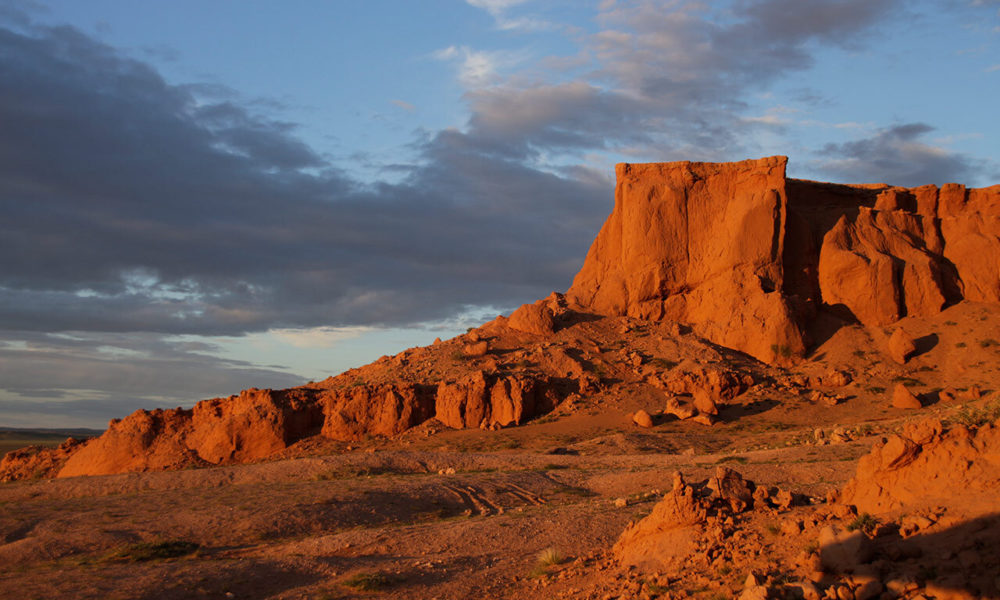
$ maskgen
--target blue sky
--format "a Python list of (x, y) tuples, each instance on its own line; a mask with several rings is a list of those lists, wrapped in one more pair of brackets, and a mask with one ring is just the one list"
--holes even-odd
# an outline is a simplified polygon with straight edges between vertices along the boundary
[(449, 0), (345, 2), (179, 1), (10, 1), (0, 7), (0, 374), (0, 426), (100, 426), (137, 408), (184, 405), (248, 387), (288, 387), (446, 336), (568, 285), (613, 203), (613, 164), (620, 161), (727, 160), (787, 153), (790, 176), (833, 181), (989, 185), (1000, 181), (996, 100), (1000, 93), (1000, 1), (816, 0), (649, 1)]

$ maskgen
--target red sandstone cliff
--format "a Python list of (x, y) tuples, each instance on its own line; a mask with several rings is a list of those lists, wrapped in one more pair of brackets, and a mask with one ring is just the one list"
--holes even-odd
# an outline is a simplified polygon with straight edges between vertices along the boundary
[(1000, 303), (1000, 186), (969, 190), (956, 184), (909, 189), (880, 185), (838, 185), (785, 179), (785, 156), (730, 163), (618, 164), (615, 205), (566, 296), (578, 309), (607, 314), (687, 322), (710, 341), (745, 352), (765, 362), (782, 363), (801, 355), (808, 345), (808, 323), (817, 310), (835, 306), (867, 326), (884, 326), (910, 315), (929, 316), (962, 299)]

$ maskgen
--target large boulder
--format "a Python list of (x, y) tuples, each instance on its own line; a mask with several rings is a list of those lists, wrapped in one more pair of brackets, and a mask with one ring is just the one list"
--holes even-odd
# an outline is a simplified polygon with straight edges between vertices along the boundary
[(535, 335), (543, 336), (552, 334), (556, 328), (552, 310), (548, 300), (544, 299), (531, 304), (524, 304), (511, 314), (506, 323), (508, 327)]
[(869, 454), (859, 460), (856, 473), (840, 493), (839, 502), (856, 506), (858, 511), (876, 514), (904, 508), (911, 512), (923, 507), (946, 505), (976, 512), (994, 512), (996, 508), (996, 494), (1000, 485), (1000, 422), (984, 425), (974, 432), (963, 426), (955, 426), (944, 432), (941, 422), (933, 418), (909, 424), (902, 432), (876, 445)]

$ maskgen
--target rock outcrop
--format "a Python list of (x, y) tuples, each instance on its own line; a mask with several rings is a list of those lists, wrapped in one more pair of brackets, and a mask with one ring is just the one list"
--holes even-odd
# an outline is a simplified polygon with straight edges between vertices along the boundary
[(1000, 263), (994, 259), (1000, 252), (1000, 186), (969, 190), (956, 184), (907, 189), (885, 185), (835, 185), (785, 178), (785, 156), (729, 163), (618, 164), (615, 205), (566, 296), (576, 307), (598, 313), (687, 322), (701, 335), (718, 344), (741, 350), (765, 362), (789, 364), (808, 347), (811, 315), (827, 306), (870, 327), (883, 327), (909, 315), (929, 316), (960, 300), (1000, 303)]
[(309, 435), (318, 433), (323, 424), (323, 413), (310, 390), (297, 388), (283, 391), (249, 389), (229, 398), (200, 401), (193, 409), (140, 410), (121, 420), (113, 420), (104, 434), (83, 444), (66, 462), (57, 475), (61, 477), (172, 469), (212, 464), (227, 464), (252, 461), (266, 457)]
[(595, 240), (583, 266), (566, 295), (570, 302), (602, 314), (628, 315), (648, 319), (668, 319), (690, 323), (701, 334), (719, 344), (741, 350), (766, 361), (779, 362), (804, 353), (806, 342), (793, 310), (782, 291), (784, 239), (787, 201), (785, 187), (785, 157), (721, 164), (714, 163), (618, 164), (615, 208)]
[(838, 501), (857, 507), (857, 511), (878, 514), (904, 508), (910, 511), (929, 506), (945, 505), (975, 513), (987, 513), (996, 511), (996, 492), (1000, 483), (1000, 422), (988, 423), (973, 431), (959, 424), (946, 431), (940, 421), (931, 418), (909, 424), (899, 435), (894, 435), (874, 447), (869, 454), (859, 460), (856, 474), (841, 491)]
[(113, 420), (104, 435), (84, 442), (69, 442), (58, 450), (42, 449), (12, 452), (0, 468), (0, 478), (17, 479), (33, 476), (76, 476), (179, 469), (189, 467), (252, 462), (272, 455), (305, 438), (319, 434), (328, 439), (354, 441), (371, 435), (393, 437), (433, 417), (452, 428), (480, 427), (495, 428), (516, 425), (557, 405), (568, 391), (544, 378), (476, 371), (458, 381), (433, 385), (406, 383), (355, 385), (335, 389), (295, 388), (281, 391), (249, 389), (238, 395), (199, 402), (192, 409), (140, 410), (125, 418)]

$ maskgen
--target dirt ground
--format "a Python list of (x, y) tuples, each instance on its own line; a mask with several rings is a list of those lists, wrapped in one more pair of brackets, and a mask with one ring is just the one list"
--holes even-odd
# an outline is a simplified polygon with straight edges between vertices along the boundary
[[(174, 599), (189, 598), (319, 599), (362, 598), (725, 598), (741, 596), (749, 572), (779, 583), (802, 577), (802, 554), (814, 545), (823, 524), (850, 524), (859, 516), (827, 504), (827, 496), (854, 475), (858, 461), (876, 442), (913, 421), (935, 415), (946, 423), (979, 424), (993, 416), (1000, 401), (1000, 318), (995, 309), (965, 302), (929, 319), (908, 319), (905, 324), (918, 342), (919, 354), (903, 366), (891, 361), (882, 350), (886, 340), (857, 328), (842, 328), (819, 345), (804, 364), (789, 372), (768, 371), (758, 384), (721, 407), (718, 424), (706, 426), (663, 414), (663, 395), (626, 379), (526, 424), (497, 431), (451, 430), (428, 422), (393, 439), (373, 439), (352, 443), (307, 439), (274, 459), (253, 464), (171, 471), (0, 483), (0, 597), (13, 599), (82, 598)], [(670, 491), (675, 471), (691, 482), (705, 481), (721, 466), (732, 468), (758, 486), (791, 492), (799, 499), (793, 507), (738, 514), (719, 534), (754, 540), (752, 556), (733, 557), (725, 542), (683, 572), (645, 574), (617, 565), (610, 550), (629, 523), (641, 519)], [(891, 391), (900, 382), (922, 396), (924, 409), (904, 410), (890, 406)], [(936, 597), (927, 590), (935, 574), (921, 571), (893, 597)], [(797, 376), (818, 378), (832, 371), (849, 371), (851, 382), (833, 387), (794, 383)], [(623, 351), (652, 339), (623, 337), (600, 345)], [(654, 416), (652, 428), (636, 427), (630, 415), (640, 407)], [(987, 515), (974, 531), (997, 532), (997, 522)], [(983, 572), (996, 573), (996, 565), (981, 565)]]

